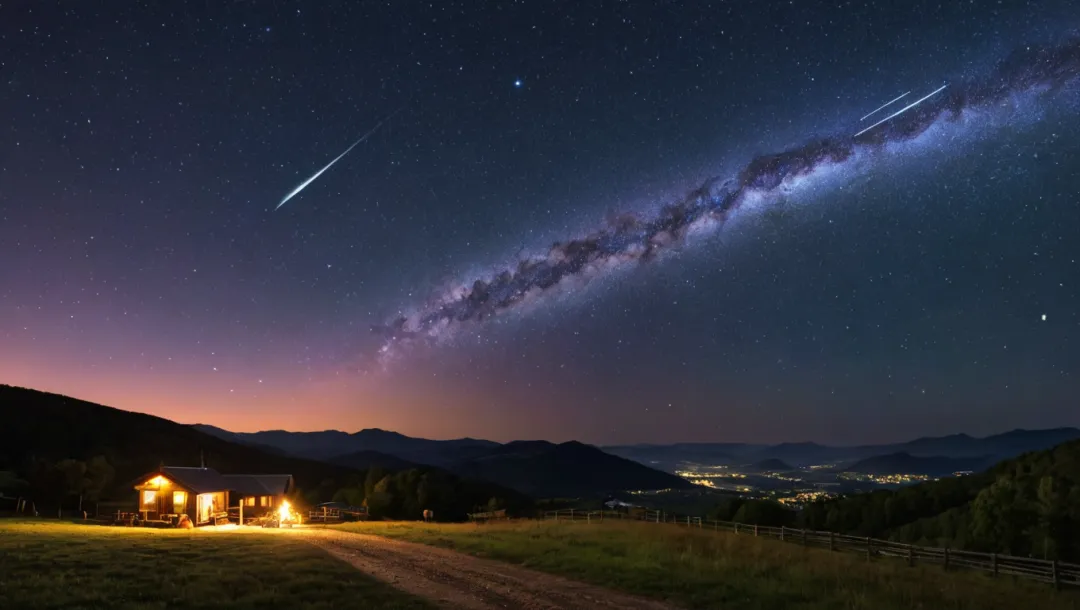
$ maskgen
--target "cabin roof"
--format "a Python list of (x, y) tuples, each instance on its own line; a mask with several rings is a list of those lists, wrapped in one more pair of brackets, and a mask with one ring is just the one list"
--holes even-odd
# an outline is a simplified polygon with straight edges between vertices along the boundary
[(204, 493), (225, 491), (230, 489), (229, 484), (225, 478), (215, 470), (210, 468), (186, 467), (166, 467), (161, 468), (159, 474), (177, 483), (195, 493)]
[(222, 475), (228, 486), (228, 489), (238, 494), (247, 496), (280, 495), (288, 492), (292, 484), (292, 476), (287, 474), (254, 475), (242, 474)]
[(136, 486), (158, 474), (196, 494), (229, 491), (245, 496), (281, 495), (290, 492), (293, 485), (293, 476), (288, 474), (273, 474), (267, 475), (237, 474), (223, 475), (213, 468), (162, 466), (158, 471), (147, 474), (136, 481)]

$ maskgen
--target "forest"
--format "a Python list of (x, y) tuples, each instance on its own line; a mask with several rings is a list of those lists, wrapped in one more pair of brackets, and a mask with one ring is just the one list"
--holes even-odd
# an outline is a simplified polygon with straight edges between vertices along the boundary
[(1030, 453), (1002, 462), (985, 472), (965, 477), (954, 477), (892, 490), (882, 490), (811, 504), (798, 514), (798, 524), (803, 527), (924, 545), (1080, 562), (1080, 441), (1072, 441), (1048, 450)]

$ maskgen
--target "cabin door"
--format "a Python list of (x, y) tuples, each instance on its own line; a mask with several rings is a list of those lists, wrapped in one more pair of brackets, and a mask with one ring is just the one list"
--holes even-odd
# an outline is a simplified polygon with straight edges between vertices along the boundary
[(196, 523), (206, 523), (211, 520), (213, 505), (213, 494), (199, 494), (197, 497), (197, 510)]

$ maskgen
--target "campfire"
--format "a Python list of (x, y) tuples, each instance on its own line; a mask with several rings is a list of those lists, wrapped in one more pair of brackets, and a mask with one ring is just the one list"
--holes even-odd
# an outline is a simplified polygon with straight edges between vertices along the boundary
[(301, 523), (300, 515), (295, 511), (287, 500), (283, 500), (277, 511), (277, 527), (288, 526)]

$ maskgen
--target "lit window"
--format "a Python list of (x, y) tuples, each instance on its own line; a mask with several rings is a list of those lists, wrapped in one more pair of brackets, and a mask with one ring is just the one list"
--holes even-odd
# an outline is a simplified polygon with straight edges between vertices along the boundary
[(260, 506), (262, 507), (266, 507), (270, 505), (269, 503), (270, 497), (268, 496), (260, 496)]
[(153, 505), (156, 500), (156, 491), (143, 491), (142, 505)]
[(246, 506), (252, 507), (255, 506), (255, 498), (253, 497), (249, 497), (244, 500)]
[(173, 510), (178, 513), (183, 511), (186, 509), (186, 505), (187, 495), (185, 491), (173, 491), (173, 503), (174, 507)]

